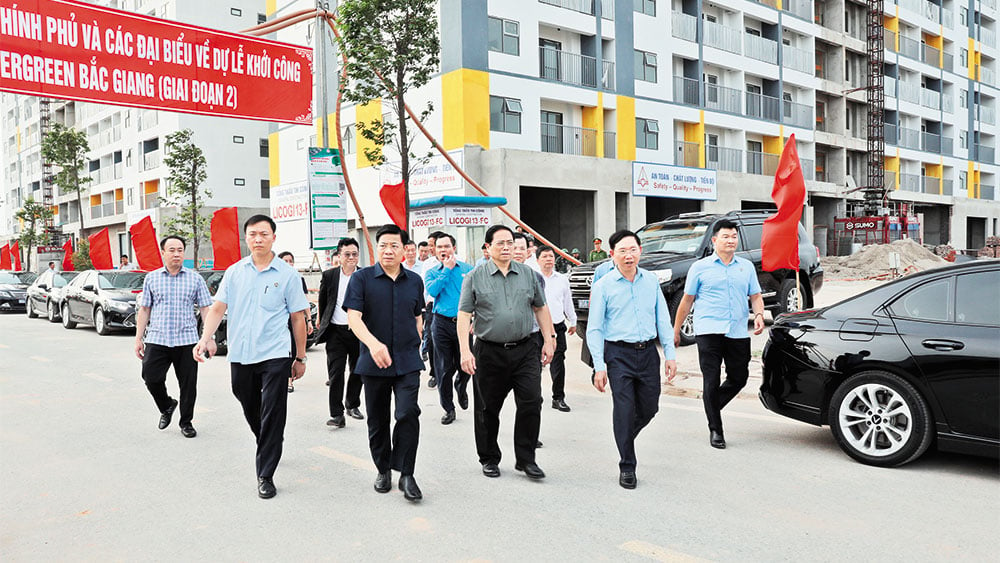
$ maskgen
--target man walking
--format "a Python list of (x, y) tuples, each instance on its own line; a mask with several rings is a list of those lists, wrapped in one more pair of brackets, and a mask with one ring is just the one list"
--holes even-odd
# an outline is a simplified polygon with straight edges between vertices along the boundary
[(407, 269), (415, 272), (419, 275), (423, 275), (423, 263), (417, 260), (417, 248), (415, 243), (411, 240), (405, 245), (404, 252), (404, 259), (402, 266)]
[(165, 383), (167, 370), (172, 365), (179, 385), (180, 429), (185, 437), (192, 438), (198, 435), (192, 424), (197, 391), (197, 363), (191, 353), (198, 337), (195, 307), (200, 308), (202, 317), (206, 316), (212, 300), (204, 279), (194, 271), (182, 267), (186, 242), (180, 236), (170, 235), (159, 241), (164, 266), (149, 273), (144, 279), (142, 297), (136, 316), (135, 354), (142, 362), (142, 377), (160, 413), (159, 429), (167, 429), (179, 402), (168, 395)]
[[(305, 372), (306, 329), (303, 311), (309, 308), (297, 271), (275, 255), (271, 249), (276, 239), (274, 221), (266, 215), (254, 215), (244, 223), (245, 239), (251, 254), (232, 265), (226, 270), (212, 306), (205, 317), (202, 336), (192, 352), (196, 360), (203, 362), (205, 353), (213, 357), (217, 348), (211, 337), (216, 331), (223, 316), (228, 312), (228, 335), (232, 390), (257, 441), (256, 458), (257, 487), (260, 498), (272, 498), (276, 493), (273, 476), (282, 453), (282, 443), (287, 411), (287, 381), (290, 373), (293, 380), (299, 379)], [(294, 341), (294, 360), (289, 354)], [(291, 332), (287, 329), (291, 319)]]
[[(459, 406), (465, 411), (468, 407), (467, 386), (470, 376), (460, 369), (460, 351), (456, 326), (458, 306), (463, 280), (468, 272), (472, 271), (472, 266), (456, 259), (455, 250), (455, 239), (451, 234), (441, 233), (436, 240), (436, 253), (439, 261), (438, 265), (425, 273), (426, 290), (434, 304), (432, 327), (432, 335), (434, 346), (435, 369), (440, 403), (445, 412), (440, 422), (446, 426), (455, 421), (455, 408), (453, 400), (453, 387), (458, 396)], [(470, 338), (467, 332), (462, 334), (462, 338)]]
[(615, 268), (595, 282), (591, 292), (591, 306), (587, 331), (587, 339), (595, 368), (594, 385), (602, 394), (610, 380), (613, 400), (613, 430), (620, 457), (619, 485), (628, 490), (637, 487), (636, 471), (635, 438), (657, 413), (660, 393), (659, 358), (655, 345), (657, 338), (662, 345), (665, 359), (664, 373), (671, 380), (676, 372), (675, 351), (671, 338), (672, 330), (667, 305), (655, 274), (637, 267), (642, 250), (637, 235), (630, 231), (622, 230), (613, 234), (609, 241)]
[(555, 271), (555, 252), (550, 246), (540, 246), (538, 250), (538, 262), (544, 282), (544, 290), (556, 337), (556, 347), (549, 367), (552, 384), (552, 408), (564, 412), (571, 410), (565, 401), (565, 354), (567, 347), (566, 336), (575, 334), (577, 319), (573, 305), (571, 291), (568, 277)]
[[(419, 276), (401, 267), (404, 245), (408, 239), (407, 234), (394, 224), (381, 227), (376, 235), (378, 263), (355, 273), (350, 282), (345, 300), (350, 326), (362, 344), (357, 369), (363, 380), (368, 420), (370, 450), (378, 472), (374, 487), (377, 492), (385, 493), (392, 489), (392, 469), (402, 473), (397, 485), (408, 501), (418, 501), (423, 496), (413, 476), (419, 437), (419, 415), (418, 396), (422, 363), (419, 350), (424, 304), (424, 286)], [(390, 415), (394, 416), (396, 422), (390, 433)], [(389, 409), (393, 394), (395, 398), (394, 413)]]
[[(433, 298), (425, 292), (425, 309), (423, 317), (423, 331), (421, 347), (421, 352), (422, 359), (428, 361), (429, 367), (429, 374), (428, 387), (434, 389), (437, 385), (435, 353), (433, 340), (431, 336), (433, 324)], [(421, 275), (426, 290), (427, 283), (425, 273), (439, 265), (436, 256), (436, 241), (441, 232), (436, 231), (429, 234), (426, 242), (429, 250), (427, 257), (421, 261)]]
[(608, 255), (606, 251), (602, 250), (601, 246), (603, 241), (599, 238), (594, 238), (593, 243), (593, 248), (590, 252), (588, 258), (588, 262), (594, 262), (604, 260), (608, 258)]
[[(475, 433), (478, 455), (485, 477), (500, 477), (501, 451), (497, 442), (499, 427), (499, 413), (508, 394), (513, 390), (517, 407), (514, 429), (515, 469), (534, 479), (543, 479), (545, 474), (534, 461), (540, 424), (541, 400), (540, 367), (550, 362), (555, 348), (555, 335), (551, 330), (551, 320), (541, 285), (534, 271), (520, 263), (510, 261), (514, 242), (511, 228), (496, 224), (486, 232), (485, 241), (489, 246), (492, 260), (468, 274), (463, 284), (458, 313), (457, 334), (468, 334), (474, 313), (476, 341), (474, 351), (466, 338), (459, 338), (462, 370), (473, 375), (475, 402)], [(530, 336), (534, 319), (543, 330), (543, 344), (539, 353), (537, 341)]]
[[(359, 243), (353, 238), (340, 239), (337, 248), (342, 261), (340, 267), (328, 269), (321, 277), (318, 299), (320, 325), (317, 343), (325, 343), (329, 388), (328, 397), (330, 418), (327, 422), (328, 427), (343, 428), (345, 424), (345, 414), (359, 420), (365, 419), (359, 410), (362, 384), (360, 376), (355, 372), (360, 351), (358, 339), (348, 326), (348, 316), (343, 306), (349, 281), (356, 270), (359, 259)], [(345, 364), (349, 368), (345, 396)]]
[[(676, 312), (674, 328), (674, 342), (679, 345), (681, 321), (688, 316), (694, 303), (694, 327), (703, 381), (703, 401), (710, 432), (710, 446), (724, 450), (726, 446), (720, 410), (733, 400), (746, 384), (749, 375), (750, 339), (748, 332), (748, 296), (754, 312), (754, 334), (760, 334), (764, 328), (763, 312), (764, 306), (761, 289), (753, 263), (735, 255), (739, 242), (736, 222), (721, 220), (714, 226), (712, 240), (715, 253), (694, 263), (688, 273), (683, 296)], [(725, 362), (726, 380), (720, 386), (721, 366)]]

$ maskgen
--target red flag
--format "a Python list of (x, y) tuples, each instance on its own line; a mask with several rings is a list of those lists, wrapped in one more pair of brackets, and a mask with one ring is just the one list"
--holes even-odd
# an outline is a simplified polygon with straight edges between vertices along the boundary
[(408, 229), (405, 220), (405, 194), (404, 185), (402, 182), (397, 184), (384, 184), (380, 190), (380, 198), (391, 220), (402, 229)]
[(10, 248), (9, 244), (5, 244), (0, 250), (0, 270), (11, 270), (11, 263)]
[(211, 239), (213, 247), (214, 261), (213, 269), (225, 269), (241, 259), (239, 227), (236, 207), (229, 207), (215, 211), (211, 223)]
[(20, 254), (19, 245), (17, 241), (15, 241), (11, 244), (10, 249), (11, 259), (12, 259), (14, 270), (18, 271), (22, 270), (22, 264)]
[(781, 155), (772, 191), (772, 197), (778, 208), (778, 212), (764, 222), (762, 238), (762, 270), (769, 271), (784, 269), (798, 270), (799, 265), (798, 242), (798, 230), (805, 199), (805, 185), (796, 145), (795, 137), (792, 133)]
[(129, 229), (133, 249), (140, 269), (146, 271), (151, 271), (163, 266), (161, 253), (159, 249), (154, 228), (150, 216), (146, 216), (137, 223), (133, 224)]
[(105, 228), (100, 231), (88, 237), (89, 245), (89, 253), (92, 264), (95, 269), (102, 270), (109, 270), (114, 269), (110, 240), (109, 230)]
[(75, 271), (75, 267), (72, 260), (73, 250), (73, 245), (72, 240), (67, 240), (62, 247), (64, 250), (64, 257), (62, 263), (62, 271)]

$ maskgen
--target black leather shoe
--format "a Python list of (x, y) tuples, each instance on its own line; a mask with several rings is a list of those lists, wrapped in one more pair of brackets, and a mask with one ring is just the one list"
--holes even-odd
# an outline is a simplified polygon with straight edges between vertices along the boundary
[(364, 416), (358, 408), (351, 408), (346, 410), (346, 414), (352, 418), (359, 420), (363, 420)]
[(515, 465), (515, 470), (523, 472), (530, 478), (536, 480), (545, 479), (545, 474), (537, 464), (533, 463), (527, 463), (523, 464), (519, 463)]
[(469, 402), (467, 390), (463, 389), (458, 392), (458, 400), (459, 406), (464, 410), (468, 410)]
[(191, 424), (186, 424), (181, 426), (181, 431), (184, 437), (188, 438), (192, 438), (196, 436), (197, 432)]
[(637, 485), (637, 479), (635, 471), (621, 471), (619, 482), (620, 486), (626, 489), (635, 489)]
[(428, 387), (431, 388), (435, 388), (437, 387), (437, 383), (436, 378), (432, 377), (428, 380)]
[(417, 501), (422, 499), (422, 493), (412, 475), (404, 475), (399, 478), (398, 487), (403, 493), (407, 501)]
[(159, 422), (158, 427), (161, 431), (169, 426), (174, 412), (178, 404), (178, 400), (172, 400), (172, 404), (166, 411), (162, 413)]
[(345, 419), (343, 415), (339, 415), (333, 417), (327, 421), (326, 425), (332, 427), (341, 428), (345, 427)]
[(392, 476), (391, 475), (391, 471), (384, 473), (379, 473), (374, 483), (374, 488), (376, 492), (381, 493), (386, 493), (390, 492), (392, 488), (391, 483)]
[(484, 476), (491, 478), (495, 478), (500, 477), (501, 474), (498, 465), (494, 463), (487, 463), (482, 465), (482, 471)]
[(543, 447), (543, 443), (539, 440), (536, 440), (536, 444), (535, 446), (537, 450), (537, 448), (541, 448)]
[(720, 449), (726, 449), (726, 443), (722, 432), (712, 431), (710, 433), (710, 445), (715, 448)]
[(571, 411), (570, 407), (566, 404), (564, 400), (560, 399), (558, 400), (553, 400), (552, 404), (552, 408), (558, 410), (562, 412), (569, 412)]
[(268, 477), (260, 477), (258, 480), (258, 494), (261, 499), (268, 499), (274, 497), (276, 494), (275, 486), (272, 479)]
[(441, 425), (448, 425), (456, 420), (455, 411), (448, 411), (442, 416), (441, 421)]

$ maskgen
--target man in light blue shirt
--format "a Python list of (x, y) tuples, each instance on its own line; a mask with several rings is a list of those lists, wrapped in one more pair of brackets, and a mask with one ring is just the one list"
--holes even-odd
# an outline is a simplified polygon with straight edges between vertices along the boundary
[(669, 312), (656, 275), (637, 267), (642, 252), (638, 236), (631, 231), (621, 230), (611, 235), (609, 242), (615, 267), (597, 281), (592, 288), (587, 334), (587, 341), (594, 363), (594, 385), (602, 394), (610, 381), (613, 399), (613, 429), (620, 456), (620, 486), (633, 490), (637, 485), (634, 441), (642, 429), (650, 422), (657, 412), (661, 386), (659, 371), (660, 359), (655, 346), (657, 339), (661, 344), (665, 358), (664, 374), (672, 379), (676, 372), (675, 352)]
[[(749, 299), (754, 311), (754, 334), (760, 334), (764, 329), (763, 313), (764, 305), (754, 263), (735, 255), (739, 242), (736, 223), (722, 219), (714, 225), (712, 239), (715, 253), (696, 262), (689, 270), (683, 296), (676, 313), (674, 341), (679, 343), (681, 320), (687, 317), (694, 303), (694, 327), (703, 381), (703, 401), (709, 425), (711, 446), (720, 449), (726, 448), (720, 410), (733, 399), (746, 384), (749, 372), (750, 342), (747, 324)], [(720, 385), (721, 368), (724, 359), (726, 368), (726, 381)]]
[[(272, 219), (264, 215), (254, 215), (244, 225), (246, 242), (252, 253), (228, 268), (215, 296), (215, 301), (205, 318), (202, 336), (193, 351), (196, 361), (205, 362), (204, 354), (214, 355), (217, 347), (212, 339), (224, 314), (228, 313), (227, 325), (232, 388), (234, 394), (241, 404), (246, 419), (257, 439), (256, 467), (258, 480), (258, 496), (271, 499), (276, 493), (272, 477), (281, 456), (284, 426), (286, 419), (288, 378), (299, 379), (305, 372), (306, 330), (304, 312), (310, 307), (302, 291), (300, 274), (272, 251), (276, 226)], [(294, 335), (295, 359), (289, 357)], [(292, 334), (287, 328), (291, 319)]]

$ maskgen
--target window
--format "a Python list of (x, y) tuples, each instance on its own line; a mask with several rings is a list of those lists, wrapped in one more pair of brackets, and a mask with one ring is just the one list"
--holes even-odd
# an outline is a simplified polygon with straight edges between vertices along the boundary
[(260, 157), (264, 157), (265, 158), (269, 157), (269, 140), (266, 138), (260, 138), (259, 141), (259, 153)]
[(749, 250), (757, 250), (762, 248), (762, 238), (763, 224), (743, 224), (741, 227), (741, 231), (739, 237), (742, 242), (744, 249)]
[(488, 26), (488, 50), (517, 56), (519, 54), (519, 23), (515, 21), (501, 19), (490, 16)]
[(656, 0), (633, 0), (634, 7), (634, 11), (640, 13), (647, 15), (654, 16), (656, 15)]
[(517, 134), (521, 134), (521, 120), (522, 108), (520, 100), (495, 96), (490, 96), (490, 131), (496, 131)]
[(231, 8), (230, 12), (232, 16), (241, 17), (242, 15), (242, 10), (238, 8)]
[(705, 75), (705, 88), (706, 100), (708, 103), (717, 104), (719, 101), (718, 76), (709, 74)]
[(244, 142), (244, 136), (234, 135), (232, 139), (234, 144), (243, 144)]
[(967, 101), (968, 95), (968, 90), (961, 89), (959, 99), (961, 108), (967, 108), (968, 100)]
[(635, 60), (635, 79), (653, 83), (657, 83), (657, 59), (655, 53), (634, 50)]
[(234, 185), (237, 186), (245, 186), (245, 179), (243, 178), (234, 178)]
[(967, 192), (967, 172), (959, 172), (959, 193), (963, 193)]
[(717, 18), (714, 14), (703, 13), (703, 19), (708, 22), (713, 23), (717, 23)]
[(343, 128), (341, 137), (342, 145), (342, 153), (345, 154), (355, 154), (355, 135), (356, 127), (353, 123)]
[(852, 106), (848, 105), (846, 108), (846, 121), (845, 126), (847, 131), (851, 131), (852, 127), (854, 110)]
[(960, 52), (960, 64), (961, 68), (968, 68), (968, 50), (964, 48)]
[(270, 195), (270, 182), (266, 179), (262, 179), (260, 182), (260, 197), (263, 199), (269, 199)]
[(905, 294), (890, 305), (890, 311), (893, 316), (919, 320), (948, 322), (951, 318), (951, 278), (933, 281), (923, 284)]
[(757, 29), (750, 27), (746, 27), (745, 30), (746, 34), (751, 36), (760, 37), (761, 37), (761, 31)]
[(959, 12), (959, 22), (963, 27), (967, 27), (968, 17), (968, 10), (966, 6), (961, 6)]
[(959, 144), (960, 148), (965, 149), (967, 148), (967, 143), (966, 132), (964, 131), (959, 131)]
[(658, 136), (659, 130), (657, 121), (643, 118), (636, 118), (636, 148), (654, 150), (658, 150)]
[(260, 24), (266, 23), (267, 19), (267, 18), (266, 14), (261, 13), (257, 13), (257, 23)]

